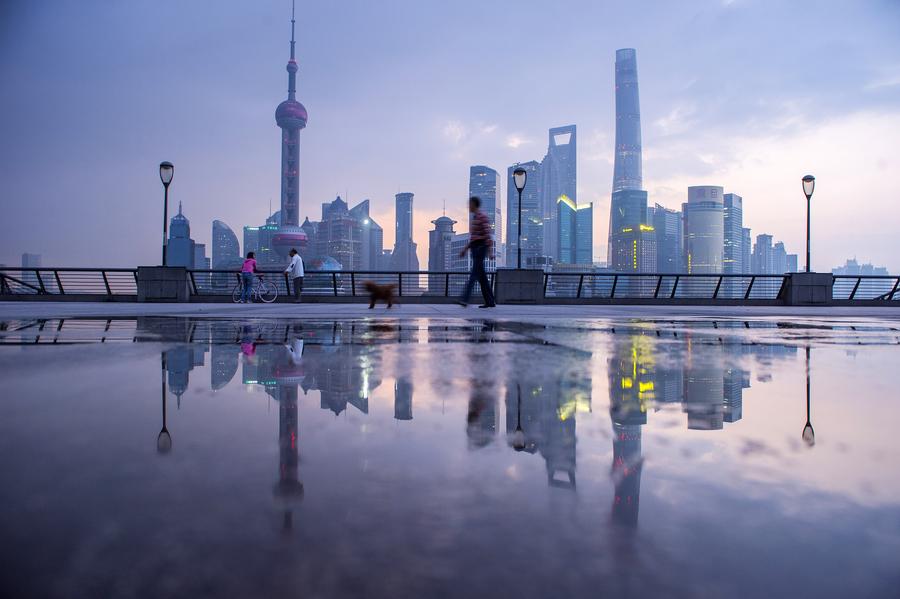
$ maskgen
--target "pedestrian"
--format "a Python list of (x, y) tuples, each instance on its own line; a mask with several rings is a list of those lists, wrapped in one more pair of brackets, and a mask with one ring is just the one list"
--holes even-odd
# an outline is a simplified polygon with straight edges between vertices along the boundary
[(257, 263), (254, 252), (248, 252), (247, 256), (242, 265), (241, 271), (242, 285), (242, 291), (239, 303), (248, 303), (252, 297), (252, 293), (255, 273), (257, 272)]
[(289, 253), (291, 260), (289, 265), (285, 271), (290, 276), (293, 285), (294, 299), (294, 303), (300, 303), (303, 285), (304, 271), (304, 266), (303, 261), (297, 250), (292, 248)]
[(494, 259), (494, 249), (491, 234), (491, 226), (488, 217), (480, 208), (480, 198), (473, 196), (469, 199), (470, 224), (469, 241), (460, 253), (460, 257), (464, 257), (467, 250), (471, 249), (472, 255), (472, 268), (464, 294), (458, 303), (463, 306), (467, 306), (474, 284), (478, 281), (485, 303), (478, 307), (483, 308), (492, 308), (496, 306), (494, 296), (489, 284), (484, 264), (485, 257), (490, 253), (490, 258)]

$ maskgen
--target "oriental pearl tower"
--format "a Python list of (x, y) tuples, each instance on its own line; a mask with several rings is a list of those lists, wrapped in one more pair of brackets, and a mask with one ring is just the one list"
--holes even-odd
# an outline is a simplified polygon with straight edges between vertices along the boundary
[(306, 108), (296, 98), (296, 75), (298, 67), (295, 57), (295, 46), (294, 31), (295, 23), (293, 2), (292, 5), (290, 58), (287, 64), (288, 80), (288, 98), (279, 104), (275, 112), (276, 125), (282, 130), (281, 193), (281, 203), (280, 226), (278, 233), (273, 237), (271, 243), (279, 254), (285, 258), (292, 247), (302, 252), (307, 243), (306, 233), (299, 227), (299, 132), (306, 127), (308, 117)]

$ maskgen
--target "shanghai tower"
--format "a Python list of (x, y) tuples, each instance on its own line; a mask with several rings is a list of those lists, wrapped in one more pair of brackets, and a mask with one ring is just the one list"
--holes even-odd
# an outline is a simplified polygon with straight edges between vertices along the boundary
[(636, 57), (636, 51), (631, 48), (616, 50), (615, 73), (615, 95), (616, 115), (615, 152), (613, 192), (624, 189), (642, 189), (642, 179), (641, 132)]
[(647, 193), (642, 190), (642, 165), (640, 116), (636, 56), (636, 50), (628, 48), (616, 50), (615, 69), (615, 90), (616, 122), (614, 171), (610, 209), (608, 256), (607, 263), (615, 272), (653, 272), (656, 266), (655, 234), (648, 222)]
[(277, 106), (275, 116), (277, 125), (282, 131), (281, 190), (281, 228), (289, 230), (299, 226), (299, 132), (306, 126), (308, 117), (306, 108), (296, 99), (296, 75), (298, 67), (295, 57), (294, 16), (292, 11), (291, 27), (290, 58), (287, 64), (288, 80), (288, 98)]

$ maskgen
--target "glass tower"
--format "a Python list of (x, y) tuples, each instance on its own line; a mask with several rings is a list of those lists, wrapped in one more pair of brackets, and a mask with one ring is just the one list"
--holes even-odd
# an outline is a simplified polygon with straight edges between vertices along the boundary
[(628, 48), (616, 50), (615, 73), (616, 129), (613, 191), (624, 189), (642, 189), (641, 131), (636, 56), (636, 50)]

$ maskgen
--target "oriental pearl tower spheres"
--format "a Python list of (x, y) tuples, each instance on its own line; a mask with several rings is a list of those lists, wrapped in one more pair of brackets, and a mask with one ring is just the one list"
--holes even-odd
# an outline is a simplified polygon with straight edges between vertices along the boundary
[(307, 243), (307, 236), (299, 226), (299, 138), (300, 130), (306, 127), (308, 117), (306, 108), (296, 98), (296, 75), (298, 67), (295, 57), (295, 47), (294, 30), (295, 24), (293, 3), (292, 6), (290, 58), (287, 64), (288, 80), (288, 98), (279, 104), (275, 112), (277, 126), (282, 130), (281, 197), (280, 228), (271, 240), (272, 247), (282, 256), (286, 258), (290, 249), (295, 248), (302, 253)]

